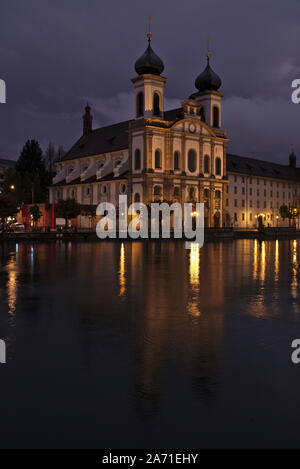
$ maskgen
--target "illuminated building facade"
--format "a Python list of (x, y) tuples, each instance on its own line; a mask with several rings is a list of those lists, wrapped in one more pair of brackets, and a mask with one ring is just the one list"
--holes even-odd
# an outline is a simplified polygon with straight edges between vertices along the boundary
[[(222, 81), (213, 71), (210, 65), (210, 57), (207, 53), (207, 67), (195, 80), (196, 91), (181, 103), (181, 108), (168, 111), (164, 110), (164, 92), (167, 79), (161, 75), (165, 65), (151, 48), (151, 34), (148, 33), (148, 46), (144, 54), (135, 63), (136, 76), (132, 80), (134, 89), (135, 115), (133, 119), (103, 128), (93, 130), (90, 109), (88, 105), (83, 119), (83, 135), (56, 166), (57, 172), (50, 190), (50, 202), (55, 202), (60, 198), (74, 198), (80, 203), (97, 205), (101, 202), (113, 202), (117, 207), (119, 194), (127, 194), (129, 204), (133, 202), (142, 202), (146, 204), (156, 201), (205, 203), (205, 225), (218, 227), (225, 225), (225, 206), (227, 181), (226, 172), (226, 134), (221, 128), (222, 94), (219, 90)], [(80, 226), (86, 226), (86, 221), (81, 217)]]
[[(206, 69), (195, 79), (196, 91), (182, 101), (180, 109), (164, 110), (164, 97), (167, 78), (163, 77), (164, 64), (151, 48), (151, 33), (148, 33), (148, 48), (135, 64), (136, 75), (132, 80), (134, 91), (135, 113), (133, 119), (93, 130), (91, 110), (87, 104), (83, 118), (83, 134), (56, 166), (57, 173), (50, 188), (50, 202), (55, 203), (59, 199), (75, 198), (79, 204), (97, 206), (100, 202), (112, 202), (117, 208), (120, 194), (128, 195), (128, 203), (142, 202), (148, 205), (155, 201), (204, 203), (205, 227), (255, 227), (262, 220), (265, 225), (275, 226), (282, 224), (279, 214), (279, 209), (283, 202), (294, 206), (300, 185), (295, 156), (291, 154), (289, 167), (227, 154), (227, 135), (222, 129), (222, 102), (223, 94), (219, 91), (222, 81), (212, 69), (208, 52)], [(79, 216), (77, 222), (80, 227), (91, 227), (91, 221), (85, 216)]]
[(258, 227), (261, 222), (265, 226), (277, 227), (275, 226), (288, 226), (290, 222), (288, 218), (283, 221), (280, 211), (280, 207), (285, 205), (297, 215), (300, 208), (300, 168), (296, 168), (296, 155), (292, 152), (289, 157), (289, 165), (282, 165), (256, 159), (227, 154), (227, 171), (229, 182), (227, 190), (226, 203), (226, 211), (230, 218), (229, 222), (231, 226), (246, 228), (251, 228)]

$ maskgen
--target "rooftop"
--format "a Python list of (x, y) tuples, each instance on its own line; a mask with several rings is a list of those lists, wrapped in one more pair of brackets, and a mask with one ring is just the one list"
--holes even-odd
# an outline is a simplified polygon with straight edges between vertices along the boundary
[(270, 178), (290, 180), (298, 180), (300, 183), (300, 168), (293, 168), (288, 165), (283, 165), (271, 162), (253, 158), (235, 155), (233, 154), (227, 153), (227, 171), (245, 174), (255, 176)]

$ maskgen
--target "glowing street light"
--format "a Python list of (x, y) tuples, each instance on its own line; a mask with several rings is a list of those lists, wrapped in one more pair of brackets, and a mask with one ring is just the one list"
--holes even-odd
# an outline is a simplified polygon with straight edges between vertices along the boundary
[(12, 184), (10, 187), (11, 190), (14, 190), (15, 188), (14, 184), (13, 186)]

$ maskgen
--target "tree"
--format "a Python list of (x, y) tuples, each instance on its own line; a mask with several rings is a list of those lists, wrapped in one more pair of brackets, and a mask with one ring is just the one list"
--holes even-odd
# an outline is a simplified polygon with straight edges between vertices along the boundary
[(21, 194), (22, 200), (18, 201), (24, 203), (45, 202), (47, 198), (47, 188), (51, 181), (50, 176), (45, 167), (45, 162), (42, 155), (42, 151), (39, 144), (36, 140), (28, 140), (23, 148), (20, 156), (15, 166), (16, 172), (21, 176), (20, 187), (17, 194)]
[(14, 197), (10, 194), (0, 194), (0, 218), (3, 224), (7, 218), (10, 217), (14, 216), (18, 211), (17, 203), (15, 197)]
[(35, 206), (30, 207), (30, 211), (32, 218), (33, 221), (35, 226), (36, 226), (37, 222), (42, 215), (38, 206), (37, 205), (33, 205)]
[(67, 228), (68, 224), (68, 220), (69, 220), (78, 216), (81, 212), (81, 207), (79, 203), (77, 203), (75, 199), (68, 199), (64, 200), (60, 198), (55, 206), (55, 212), (56, 216), (60, 217), (65, 219), (65, 228)]
[(55, 153), (55, 149), (54, 145), (50, 142), (46, 150), (45, 155), (45, 164), (46, 168), (52, 178), (53, 172), (53, 162), (54, 164), (56, 154)]
[(291, 220), (296, 218), (299, 214), (298, 213), (298, 209), (294, 207), (287, 207), (285, 204), (281, 206), (279, 210), (282, 218), (284, 221), (287, 217), (289, 220), (289, 225), (290, 227)]
[(56, 161), (61, 161), (66, 152), (65, 151), (62, 145), (61, 144), (58, 148), (56, 157)]
[(280, 215), (284, 222), (284, 220), (289, 217), (288, 216), (289, 211), (288, 207), (285, 204), (279, 207), (281, 208), (279, 209)]

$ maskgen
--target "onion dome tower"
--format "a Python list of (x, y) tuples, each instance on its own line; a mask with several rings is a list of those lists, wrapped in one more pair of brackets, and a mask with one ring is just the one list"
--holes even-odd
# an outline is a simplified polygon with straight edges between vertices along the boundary
[(195, 86), (198, 90), (199, 92), (208, 91), (215, 90), (213, 91), (218, 91), (222, 84), (221, 78), (213, 71), (210, 65), (210, 55), (211, 54), (207, 53), (207, 65), (204, 71), (196, 78), (195, 82)]
[(142, 56), (136, 61), (135, 66), (135, 70), (138, 75), (148, 74), (159, 75), (163, 72), (164, 68), (163, 61), (156, 55), (151, 46), (151, 39), (152, 35), (150, 32), (147, 34), (148, 40), (148, 46), (146, 50)]
[(164, 69), (163, 61), (160, 58), (153, 50), (151, 46), (151, 41), (152, 35), (150, 30), (147, 35), (148, 41), (148, 46), (143, 55), (136, 60), (135, 65), (135, 69), (137, 76), (132, 79), (135, 91), (135, 101), (136, 119), (141, 118), (163, 118), (164, 108), (164, 86), (167, 80), (167, 79), (161, 76)]
[(207, 63), (206, 67), (202, 73), (196, 78), (195, 83), (195, 87), (197, 88), (197, 92), (192, 95), (192, 97), (201, 103), (203, 107), (203, 118), (208, 125), (217, 129), (221, 127), (221, 105), (223, 94), (219, 90), (222, 84), (221, 78), (213, 71), (210, 65), (210, 54), (208, 51), (206, 55), (207, 59)]

